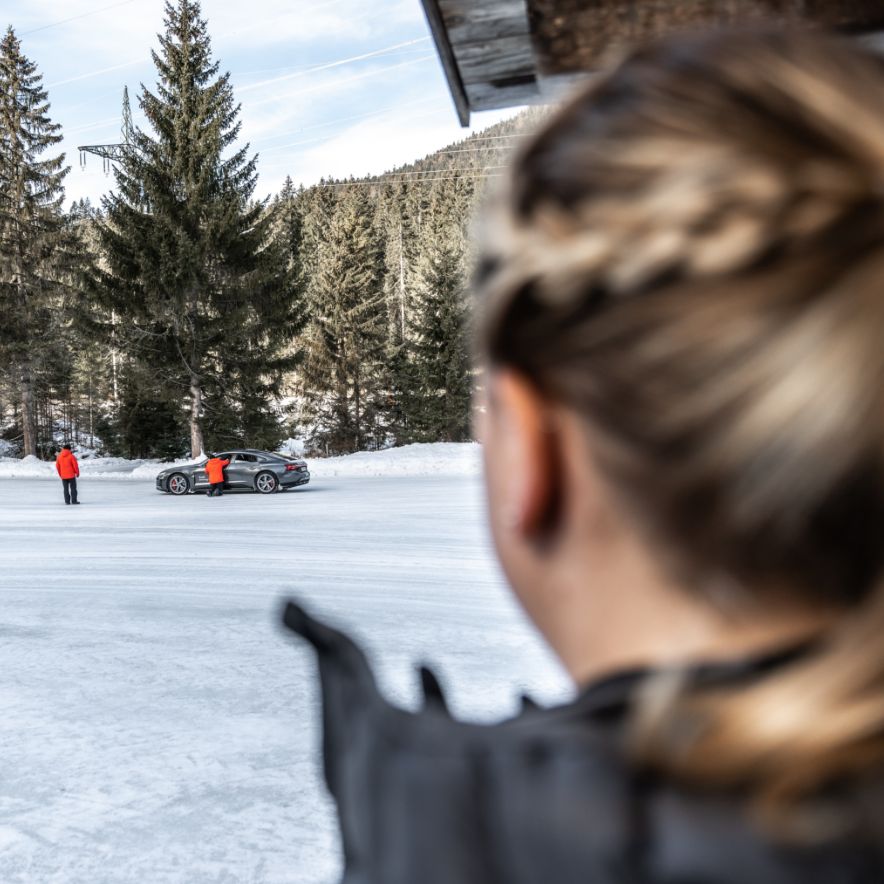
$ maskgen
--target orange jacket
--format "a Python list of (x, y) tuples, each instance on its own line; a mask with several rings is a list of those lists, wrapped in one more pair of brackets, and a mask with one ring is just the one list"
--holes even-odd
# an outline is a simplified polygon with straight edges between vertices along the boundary
[(71, 479), (79, 476), (79, 469), (77, 460), (70, 449), (62, 449), (56, 460), (56, 469), (61, 479)]
[(222, 483), (224, 480), (223, 469), (231, 462), (227, 459), (222, 460), (216, 457), (207, 461), (205, 468), (209, 483), (213, 484), (218, 483)]

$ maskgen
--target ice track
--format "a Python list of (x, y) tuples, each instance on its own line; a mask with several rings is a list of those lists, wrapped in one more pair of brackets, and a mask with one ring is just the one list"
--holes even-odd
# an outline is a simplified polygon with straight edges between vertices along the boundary
[(473, 717), (508, 713), (523, 689), (546, 701), (564, 695), (564, 680), (510, 599), (489, 553), (477, 478), (463, 477), (327, 478), (299, 491), (265, 497), (230, 493), (219, 499), (161, 496), (145, 480), (81, 480), (81, 507), (63, 507), (59, 482), (31, 479), (0, 481), (0, 882), (79, 884), (200, 884), (204, 882), (312, 884), (334, 881), (340, 866), (333, 818), (319, 775), (316, 689), (312, 655), (276, 627), (282, 599), (291, 594), (361, 637), (378, 666), (385, 689), (404, 704), (414, 702), (414, 664), (427, 660), (439, 671), (457, 712)]

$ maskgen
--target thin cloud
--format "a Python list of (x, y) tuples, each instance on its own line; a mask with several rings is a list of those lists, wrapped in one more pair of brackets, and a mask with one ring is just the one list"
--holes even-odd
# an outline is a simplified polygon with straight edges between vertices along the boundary
[(76, 82), (78, 82), (111, 72), (149, 63), (149, 58), (145, 58), (111, 66), (84, 73), (76, 76), (46, 84), (46, 88), (54, 88)]
[[(387, 106), (370, 111), (337, 118), (309, 125), (302, 125), (290, 130), (265, 136), (249, 135), (249, 139), (256, 142), (260, 140), (267, 141), (289, 137), (311, 131), (340, 125), (340, 124), (374, 117), (391, 112), (395, 114), (415, 106), (420, 106), (440, 102), (439, 96), (431, 96)], [(301, 142), (295, 142), (284, 146), (289, 147)], [(279, 148), (275, 146), (267, 149), (275, 150)], [(330, 136), (320, 136), (321, 140)]]
[(237, 93), (241, 95), (245, 93), (319, 72), (348, 65), (361, 61), (385, 55), (397, 50), (428, 42), (430, 37), (421, 37), (365, 53), (360, 54), (315, 66), (277, 77), (263, 80), (237, 89)]
[[(349, 118), (358, 120), (371, 119), (382, 117), (389, 119), (395, 119), (404, 107), (420, 106), (432, 103), (436, 106), (432, 110), (418, 114), (409, 114), (409, 121), (437, 114), (442, 108), (439, 97), (434, 97), (429, 99), (424, 99), (365, 114)], [(337, 135), (322, 135), (265, 148), (256, 147), (262, 158), (268, 154), (272, 154), (278, 151), (308, 144), (313, 144), (332, 141), (338, 137)], [(336, 125), (342, 121), (337, 120), (329, 123), (319, 125), (296, 131), (306, 131), (324, 126)]]
[(113, 4), (72, 16), (21, 32), (20, 36), (24, 36), (29, 35), (49, 29), (61, 26), (65, 24), (124, 6), (130, 5), (137, 0), (123, 0)]
[(348, 77), (298, 89), (297, 91), (290, 94), (278, 95), (255, 102), (251, 102), (250, 107), (252, 108), (285, 101), (308, 94), (339, 90), (342, 86), (397, 69), (414, 66), (437, 58), (434, 54), (428, 54), (416, 59), (380, 68), (376, 68), (366, 72)]

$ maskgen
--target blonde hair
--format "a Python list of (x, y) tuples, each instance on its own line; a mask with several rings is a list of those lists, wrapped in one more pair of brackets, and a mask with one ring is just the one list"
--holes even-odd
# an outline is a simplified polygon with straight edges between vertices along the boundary
[(687, 588), (715, 603), (715, 588), (727, 582), (757, 612), (785, 601), (833, 611), (830, 631), (810, 653), (738, 689), (675, 691), (666, 703), (640, 703), (634, 724), (638, 757), (676, 775), (710, 785), (760, 787), (768, 797), (783, 801), (884, 761), (884, 67), (876, 57), (845, 41), (805, 32), (742, 32), (678, 38), (641, 50), (593, 82), (547, 122), (516, 159), (505, 199), (489, 219), (477, 280), (481, 298), (480, 347), (487, 361), (517, 369), (546, 393), (583, 414), (601, 444), (598, 459), (620, 497)]

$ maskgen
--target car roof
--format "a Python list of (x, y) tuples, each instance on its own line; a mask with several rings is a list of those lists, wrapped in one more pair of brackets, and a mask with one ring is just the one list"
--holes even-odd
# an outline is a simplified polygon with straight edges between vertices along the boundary
[(263, 455), (273, 457), (279, 457), (281, 456), (272, 452), (251, 448), (228, 448), (224, 449), (220, 449), (221, 452), (229, 454), (237, 454), (241, 453), (246, 454), (250, 454)]

